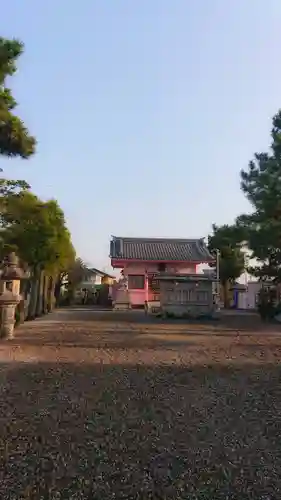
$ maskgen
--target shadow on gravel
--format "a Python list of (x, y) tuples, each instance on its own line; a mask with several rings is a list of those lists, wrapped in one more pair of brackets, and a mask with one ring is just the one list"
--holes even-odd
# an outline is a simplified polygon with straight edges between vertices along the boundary
[[(10, 347), (14, 345), (24, 347), (63, 347), (61, 348), (72, 347), (95, 349), (131, 349), (145, 348), (148, 349), (178, 349), (181, 347), (190, 347), (198, 344), (188, 337), (175, 338), (171, 337), (167, 338), (163, 335), (159, 338), (130, 332), (120, 334), (112, 332), (104, 332), (100, 335), (95, 336), (93, 332), (89, 334), (76, 333), (72, 334), (68, 332), (62, 335), (39, 331), (41, 332), (37, 337), (34, 333), (30, 335), (26, 334), (17, 337), (13, 340), (9, 342)], [(6, 343), (1, 344), (6, 346)]]
[(164, 350), (172, 349), (177, 351), (195, 348), (196, 351), (202, 349), (206, 351), (211, 351), (214, 347), (225, 349), (230, 353), (239, 353), (243, 352), (244, 356), (255, 354), (261, 357), (265, 357), (268, 352), (281, 351), (281, 338), (279, 344), (276, 338), (270, 338), (268, 343), (264, 342), (261, 336), (253, 338), (252, 342), (248, 342), (246, 337), (243, 338), (233, 337), (227, 334), (228, 340), (227, 344), (222, 341), (212, 342), (212, 335), (208, 338), (194, 335), (185, 335), (172, 332), (166, 335), (162, 333), (144, 334), (137, 332), (120, 333), (106, 332), (96, 335), (92, 332), (88, 334), (79, 332), (79, 333), (64, 332), (60, 334), (55, 334), (48, 331), (44, 332), (40, 331), (38, 336), (34, 333), (29, 335), (27, 334), (17, 336), (12, 341), (0, 343), (5, 349), (8, 345), (23, 348), (41, 348), (45, 347), (64, 348), (72, 347), (76, 348), (95, 349), (124, 350), (132, 349), (136, 350), (141, 349)]
[[(154, 316), (147, 315), (142, 311), (135, 310), (123, 312), (118, 312), (110, 310), (98, 310), (94, 308), (84, 307), (80, 308), (67, 308), (61, 309), (55, 312), (56, 318), (69, 323), (78, 321), (85, 322), (97, 323), (101, 322), (119, 324), (135, 324), (151, 326), (157, 325), (174, 327), (175, 329), (187, 327), (189, 329), (194, 329), (198, 330), (202, 329), (207, 331), (211, 329), (217, 330), (240, 331), (262, 331), (275, 330), (281, 332), (281, 325), (277, 324), (268, 324), (262, 322), (257, 314), (242, 314), (230, 311), (226, 314), (221, 314), (218, 319), (210, 320), (196, 320), (164, 319)], [(44, 320), (51, 319), (52, 315), (41, 318)]]
[(264, 348), (271, 349), (281, 349), (281, 337), (274, 331), (269, 335), (258, 332), (252, 332), (250, 342), (249, 332), (225, 331), (186, 329), (167, 327), (145, 327), (141, 325), (121, 325), (112, 327), (105, 323), (94, 323), (88, 326), (82, 323), (71, 323), (54, 325), (50, 324), (43, 325), (38, 322), (31, 328), (25, 325), (16, 331), (15, 339), (8, 343), (12, 346), (26, 347), (31, 346), (36, 347), (53, 346), (68, 347), (121, 349), (134, 348), (177, 348), (195, 346), (205, 346), (209, 348), (216, 345), (235, 347), (244, 350), (248, 345), (251, 350)]
[(33, 499), (134, 499), (231, 499), (278, 498), (281, 486), (281, 444), (280, 435), (281, 413), (281, 368), (273, 365), (245, 366), (230, 369), (219, 366), (202, 367), (93, 365), (57, 364), (56, 363), (11, 365), (2, 386), (2, 400), (0, 410), (0, 497), (4, 499), (20, 498)]

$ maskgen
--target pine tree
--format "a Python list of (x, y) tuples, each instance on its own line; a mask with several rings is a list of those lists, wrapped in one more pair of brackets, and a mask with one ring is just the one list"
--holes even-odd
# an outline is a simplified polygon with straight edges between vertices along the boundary
[(243, 215), (237, 218), (238, 227), (244, 228), (249, 247), (252, 251), (252, 256), (257, 260), (258, 264), (255, 268), (251, 269), (251, 273), (262, 279), (272, 279), (277, 282), (281, 282), (281, 109), (273, 119), (273, 126), (271, 134), (272, 139), (271, 150), (267, 153), (254, 154), (254, 158), (249, 164), (248, 169), (241, 172), (241, 185), (242, 189), (253, 208), (253, 213), (249, 215)]
[(23, 53), (23, 44), (17, 40), (10, 40), (0, 37), (0, 155), (11, 157), (16, 157), (27, 158), (35, 152), (36, 139), (30, 135), (22, 120), (14, 114), (17, 103), (13, 96), (11, 91), (6, 85), (7, 77), (13, 76), (17, 69), (16, 63), (18, 58)]
[(217, 250), (219, 250), (219, 274), (221, 287), (223, 292), (224, 306), (229, 308), (229, 288), (242, 273), (244, 269), (244, 254), (241, 248), (242, 239), (240, 230), (234, 226), (227, 225), (217, 226), (214, 223), (213, 228), (213, 234), (208, 237), (208, 247), (211, 253), (213, 253)]

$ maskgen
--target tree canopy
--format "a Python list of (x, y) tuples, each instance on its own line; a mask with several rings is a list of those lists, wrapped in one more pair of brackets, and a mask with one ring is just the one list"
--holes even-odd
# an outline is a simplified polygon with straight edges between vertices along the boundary
[(16, 249), (21, 259), (33, 269), (47, 269), (51, 271), (58, 271), (71, 264), (75, 257), (75, 252), (71, 240), (70, 234), (66, 226), (64, 215), (56, 200), (52, 200), (45, 202), (41, 200), (29, 190), (26, 188), (15, 194), (14, 191), (3, 197), (6, 209), (2, 212), (1, 233), (5, 247)]
[(212, 234), (208, 236), (208, 247), (211, 253), (214, 253), (217, 249), (219, 252), (219, 278), (224, 291), (224, 300), (226, 307), (228, 304), (228, 291), (231, 284), (240, 276), (244, 269), (245, 264), (244, 261), (244, 253), (241, 249), (241, 241), (240, 230), (236, 226), (226, 225), (218, 226), (213, 224), (212, 228), (213, 230)]
[(244, 193), (251, 204), (253, 211), (251, 214), (242, 215), (237, 218), (237, 224), (239, 228), (243, 228), (244, 233), (248, 246), (252, 251), (252, 255), (257, 261), (258, 265), (250, 271), (262, 279), (273, 279), (279, 282), (281, 281), (281, 110), (273, 117), (273, 125), (271, 134), (272, 140), (270, 152), (262, 153), (256, 153), (253, 160), (249, 162), (248, 169), (241, 171), (241, 187)]
[[(22, 262), (31, 272), (31, 296), (28, 317), (32, 318), (46, 310), (51, 310), (54, 296), (54, 285), (59, 276), (73, 266), (75, 259), (75, 252), (66, 223), (63, 211), (56, 200), (43, 201), (31, 191), (29, 184), (23, 180), (15, 180), (0, 178), (0, 261), (11, 250), (15, 250)], [(22, 43), (16, 39), (10, 40), (0, 37), (0, 155), (8, 157), (15, 157), (28, 158), (35, 152), (36, 140), (29, 132), (22, 120), (15, 113), (17, 103), (6, 81), (16, 73), (18, 59), (23, 52), (24, 47)]]
[(244, 267), (244, 258), (242, 250), (242, 245), (246, 246), (250, 256), (257, 264), (247, 269), (252, 274), (263, 280), (271, 280), (281, 284), (281, 109), (273, 118), (271, 134), (271, 144), (268, 152), (255, 153), (247, 168), (241, 171), (240, 175), (241, 183), (241, 188), (252, 208), (251, 213), (239, 215), (232, 226), (226, 225), (219, 227), (213, 225), (213, 233), (209, 238), (209, 247), (211, 251), (217, 248), (220, 250), (220, 275), (222, 283), (233, 280), (238, 277)]
[(17, 69), (17, 61), (19, 57), (23, 52), (24, 46), (19, 40), (10, 40), (0, 37), (0, 154), (5, 156), (12, 157), (18, 156), (22, 158), (29, 158), (35, 151), (36, 141), (34, 137), (30, 135), (28, 130), (21, 119), (14, 113), (17, 103), (12, 94), (11, 89), (6, 86), (7, 77), (13, 76)]
[(237, 239), (238, 232), (235, 227), (228, 225), (216, 226), (214, 223), (212, 227), (213, 233), (208, 238), (208, 245), (209, 249), (212, 253), (216, 250), (219, 250), (220, 280), (222, 284), (235, 281), (240, 276), (244, 269), (244, 254), (241, 248), (241, 244), (238, 237)]

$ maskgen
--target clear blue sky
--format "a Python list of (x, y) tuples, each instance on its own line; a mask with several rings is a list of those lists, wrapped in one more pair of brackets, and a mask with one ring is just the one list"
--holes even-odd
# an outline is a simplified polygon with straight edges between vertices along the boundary
[(38, 139), (38, 152), (31, 161), (0, 160), (7, 176), (27, 179), (36, 193), (45, 198), (56, 197), (65, 211), (78, 253), (87, 261), (98, 267), (108, 266), (109, 239), (111, 234), (139, 236), (198, 237), (208, 235), (212, 222), (227, 223), (248, 207), (239, 188), (239, 171), (246, 166), (255, 151), (267, 150), (272, 116), (281, 106), (281, 73), (280, 58), (281, 36), (281, 0), (50, 0), (46, 2), (35, 0), (10, 0), (1, 6), (1, 35), (21, 38), (26, 46), (26, 51), (20, 62), (20, 70), (13, 82), (14, 93), (20, 103), (19, 112)]

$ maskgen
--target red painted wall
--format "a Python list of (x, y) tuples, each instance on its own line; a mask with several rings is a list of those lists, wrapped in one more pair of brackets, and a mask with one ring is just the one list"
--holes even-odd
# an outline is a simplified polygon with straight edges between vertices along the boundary
[[(123, 272), (124, 276), (128, 277), (128, 275), (146, 275), (146, 273), (158, 273), (158, 263), (127, 263), (124, 265)], [(153, 300), (154, 295), (155, 295), (153, 291), (147, 291), (145, 287), (144, 289), (138, 290), (140, 289), (135, 290), (129, 289), (130, 299), (132, 306), (137, 306), (144, 305), (146, 300)], [(178, 263), (174, 262), (166, 265), (166, 271), (172, 273), (176, 273), (189, 274), (196, 273), (196, 269), (197, 265), (193, 263), (190, 264), (186, 263)]]

